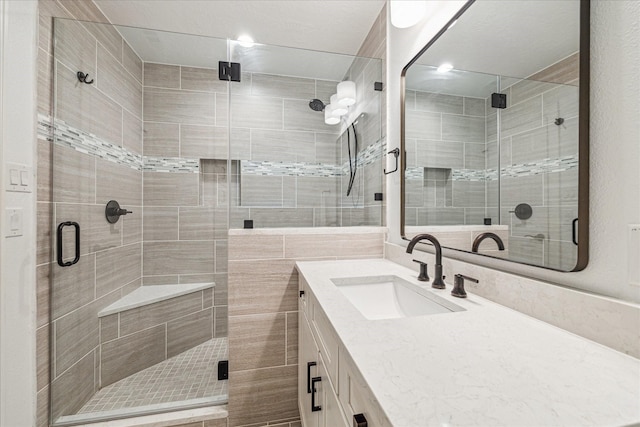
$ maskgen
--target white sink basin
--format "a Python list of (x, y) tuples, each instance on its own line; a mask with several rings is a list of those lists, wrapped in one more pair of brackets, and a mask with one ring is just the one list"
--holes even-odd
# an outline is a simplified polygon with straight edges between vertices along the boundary
[(401, 318), (462, 311), (466, 310), (424, 289), (394, 275), (388, 276), (378, 276), (347, 278), (335, 278), (331, 280), (346, 297), (362, 314), (366, 318), (370, 320)]

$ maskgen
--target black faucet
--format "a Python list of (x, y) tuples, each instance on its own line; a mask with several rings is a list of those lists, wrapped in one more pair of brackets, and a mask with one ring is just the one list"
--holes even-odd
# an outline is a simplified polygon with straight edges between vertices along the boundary
[(497, 243), (498, 247), (501, 251), (505, 249), (504, 244), (502, 240), (499, 236), (494, 233), (490, 232), (486, 232), (478, 235), (474, 240), (472, 247), (472, 252), (478, 252), (479, 246), (482, 241), (487, 238), (491, 238)]
[(438, 240), (433, 236), (429, 234), (419, 234), (413, 237), (407, 247), (406, 252), (411, 254), (416, 244), (422, 240), (426, 240), (430, 241), (433, 245), (435, 249), (436, 262), (435, 269), (435, 277), (432, 284), (432, 288), (444, 289), (445, 285), (442, 274), (442, 251), (441, 246)]

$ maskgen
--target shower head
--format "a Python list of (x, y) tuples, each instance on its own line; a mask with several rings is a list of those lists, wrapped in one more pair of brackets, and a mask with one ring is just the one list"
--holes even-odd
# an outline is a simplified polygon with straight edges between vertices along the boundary
[(317, 99), (313, 99), (309, 102), (309, 106), (312, 110), (317, 111), (323, 111), (325, 107), (325, 105), (322, 100)]

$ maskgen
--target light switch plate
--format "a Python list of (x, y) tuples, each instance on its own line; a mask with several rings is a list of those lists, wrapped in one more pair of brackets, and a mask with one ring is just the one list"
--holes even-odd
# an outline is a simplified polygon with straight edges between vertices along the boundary
[(11, 192), (19, 192), (28, 193), (32, 192), (32, 168), (25, 165), (7, 162), (6, 165), (6, 185), (5, 190)]
[(15, 237), (23, 235), (23, 210), (20, 208), (7, 208), (5, 211), (5, 237)]
[(640, 286), (640, 224), (629, 224), (628, 227), (628, 251), (627, 249), (628, 257), (627, 261), (628, 267), (628, 284), (636, 286)]

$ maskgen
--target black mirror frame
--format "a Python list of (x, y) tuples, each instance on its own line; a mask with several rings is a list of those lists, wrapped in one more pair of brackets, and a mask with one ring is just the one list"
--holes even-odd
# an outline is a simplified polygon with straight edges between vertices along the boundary
[[(577, 238), (577, 259), (576, 264), (570, 272), (580, 271), (587, 267), (589, 256), (589, 163), (590, 159), (589, 150), (590, 92), (590, 0), (580, 0), (580, 20), (579, 97), (578, 184), (578, 207)], [(405, 137), (405, 97), (406, 85), (405, 78), (408, 70), (447, 30), (476, 0), (469, 0), (446, 24), (409, 62), (402, 70), (400, 90), (401, 94), (401, 105), (400, 148), (402, 155), (400, 159), (400, 233), (403, 240), (410, 240), (406, 237), (405, 228), (405, 180), (406, 160)], [(566, 271), (524, 262), (514, 261), (489, 255), (474, 253), (475, 255), (562, 272)], [(452, 248), (445, 248), (471, 254), (473, 252)]]

